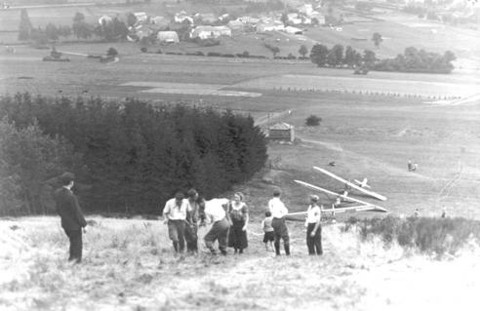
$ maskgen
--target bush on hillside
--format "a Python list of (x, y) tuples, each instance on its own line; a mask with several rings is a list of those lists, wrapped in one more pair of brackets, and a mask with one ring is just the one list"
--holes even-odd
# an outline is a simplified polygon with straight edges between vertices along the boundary
[(309, 126), (318, 126), (322, 120), (321, 118), (315, 115), (310, 115), (306, 120), (306, 125)]
[[(257, 171), (262, 168), (267, 158), (265, 135), (254, 124), (253, 118), (225, 112), (221, 114), (212, 109), (187, 107), (182, 105), (170, 106), (153, 106), (141, 100), (127, 99), (123, 102), (107, 101), (97, 98), (84, 99), (32, 97), (27, 93), (13, 97), (5, 96), (0, 98), (0, 117), (9, 116), (18, 131), (26, 131), (35, 137), (40, 136), (38, 144), (20, 144), (18, 148), (31, 148), (26, 166), (10, 172), (11, 176), (25, 174), (25, 180), (31, 180), (35, 187), (46, 178), (67, 168), (75, 173), (80, 184), (85, 185), (79, 194), (87, 210), (101, 212), (146, 213), (158, 213), (175, 190), (193, 187), (209, 198), (229, 189), (233, 184), (246, 181)], [(60, 143), (64, 140), (72, 145), (73, 151), (81, 156), (79, 165), (66, 164), (57, 154), (61, 154)], [(38, 214), (41, 210), (34, 199), (30, 212)], [(19, 160), (27, 157), (20, 154), (10, 158)], [(54, 157), (51, 161), (43, 152)], [(45, 138), (53, 139), (58, 136), (63, 137), (52, 141)], [(39, 150), (33, 147), (46, 145)], [(41, 129), (47, 136), (41, 137)], [(31, 171), (35, 176), (26, 175)], [(35, 131), (30, 129), (33, 123)]]
[(353, 217), (348, 220), (346, 224), (345, 230), (349, 230), (353, 227), (360, 227), (361, 236), (364, 240), (372, 236), (380, 236), (387, 245), (391, 243), (397, 243), (401, 246), (409, 248), (418, 248), (421, 252), (432, 253), (440, 255), (447, 253), (453, 254), (457, 251), (472, 237), (480, 243), (480, 222), (463, 218), (432, 218), (422, 217), (418, 218), (412, 217), (404, 219), (396, 216), (388, 216), (384, 218), (358, 219)]

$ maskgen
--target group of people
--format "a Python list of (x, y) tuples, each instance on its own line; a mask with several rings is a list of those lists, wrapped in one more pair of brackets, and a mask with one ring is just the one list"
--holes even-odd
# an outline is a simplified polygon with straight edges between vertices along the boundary
[[(212, 254), (216, 254), (215, 244), (218, 240), (218, 249), (222, 255), (227, 255), (227, 247), (233, 248), (235, 253), (242, 254), (248, 246), (247, 230), (250, 220), (248, 207), (244, 200), (244, 195), (239, 192), (235, 193), (232, 200), (224, 198), (218, 198), (207, 200), (201, 197), (195, 189), (190, 189), (187, 193), (187, 198), (182, 191), (176, 192), (175, 197), (167, 201), (163, 210), (163, 218), (168, 227), (168, 234), (174, 248), (177, 253), (189, 252), (198, 253), (198, 227), (210, 222), (211, 226), (204, 238), (205, 245)], [(82, 257), (82, 235), (85, 231), (87, 224), (77, 199), (72, 190), (74, 183), (74, 174), (66, 172), (60, 177), (61, 187), (54, 192), (57, 211), (61, 219), (61, 224), (70, 242), (69, 260), (80, 264)], [(276, 255), (281, 255), (280, 248), (282, 240), (286, 256), (290, 254), (290, 244), (289, 231), (286, 224), (287, 208), (280, 198), (281, 194), (279, 190), (274, 190), (273, 198), (269, 200), (265, 219), (261, 222), (264, 233), (263, 241), (267, 250), (273, 245)], [(321, 239), (321, 222), (322, 208), (318, 205), (319, 197), (314, 195), (310, 197), (310, 203), (306, 215), (306, 242), (309, 254), (323, 255)]]
[(189, 252), (198, 252), (198, 227), (207, 223), (213, 224), (204, 238), (206, 247), (213, 253), (217, 253), (214, 247), (215, 242), (218, 240), (218, 248), (221, 254), (227, 254), (227, 247), (232, 247), (235, 253), (243, 253), (244, 249), (248, 247), (247, 230), (249, 219), (248, 207), (244, 201), (244, 197), (242, 193), (238, 192), (234, 194), (232, 201), (224, 198), (217, 198), (209, 200), (199, 197), (198, 192), (194, 189), (190, 189), (187, 193), (187, 199), (180, 190), (175, 195), (175, 197), (167, 201), (163, 211), (164, 220), (168, 227), (168, 233), (176, 252), (181, 253), (185, 252), (185, 243)]

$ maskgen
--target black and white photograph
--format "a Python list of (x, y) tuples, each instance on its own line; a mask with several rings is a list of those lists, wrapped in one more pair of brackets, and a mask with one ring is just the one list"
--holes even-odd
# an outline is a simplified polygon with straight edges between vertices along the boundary
[(477, 311), (480, 288), (480, 4), (478, 0), (0, 0), (0, 310), (131, 311), (187, 310), (204, 311), (283, 310), (382, 311), (415, 310)]

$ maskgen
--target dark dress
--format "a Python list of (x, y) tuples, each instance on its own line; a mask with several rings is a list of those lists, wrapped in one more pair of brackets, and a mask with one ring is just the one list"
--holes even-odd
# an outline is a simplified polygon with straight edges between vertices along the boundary
[(242, 250), (248, 247), (247, 232), (242, 230), (245, 224), (248, 213), (248, 209), (247, 205), (242, 201), (239, 206), (236, 206), (236, 203), (232, 202), (229, 207), (229, 212), (232, 223), (232, 225), (230, 228), (228, 246), (237, 249)]

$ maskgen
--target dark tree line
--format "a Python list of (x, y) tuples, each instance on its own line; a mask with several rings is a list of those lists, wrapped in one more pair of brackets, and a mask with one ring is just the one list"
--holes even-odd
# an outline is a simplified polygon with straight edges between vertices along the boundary
[(422, 49), (419, 50), (413, 47), (405, 48), (404, 54), (398, 54), (396, 58), (381, 60), (374, 65), (373, 70), (382, 71), (408, 72), (425, 73), (450, 73), (454, 68), (452, 63), (456, 58), (453, 52), (447, 51), (442, 55), (438, 53), (427, 52)]
[(319, 67), (342, 67), (347, 66), (351, 68), (365, 64), (369, 64), (373, 63), (376, 59), (374, 51), (366, 50), (364, 51), (363, 55), (359, 52), (354, 49), (350, 46), (347, 46), (344, 50), (344, 46), (339, 44), (335, 45), (330, 49), (325, 45), (317, 44), (312, 47), (310, 54), (311, 61)]
[(443, 55), (431, 52), (427, 52), (422, 49), (419, 50), (413, 47), (406, 48), (403, 54), (399, 54), (396, 58), (379, 60), (373, 51), (369, 50), (364, 50), (363, 55), (349, 46), (348, 45), (344, 53), (344, 47), (338, 43), (330, 49), (326, 46), (321, 44), (317, 44), (312, 47), (310, 54), (311, 61), (319, 67), (345, 67), (353, 68), (363, 66), (371, 70), (382, 71), (407, 72), (428, 73), (450, 73), (454, 68), (452, 63), (457, 57), (450, 51), (446, 51)]
[[(34, 148), (24, 157), (45, 159), (42, 163), (23, 161), (15, 156), (20, 146), (0, 147), (0, 183), (7, 183), (11, 189), (18, 189), (17, 201), (22, 202), (23, 213), (52, 211), (50, 206), (41, 206), (49, 203), (45, 190), (51, 191), (55, 186), (55, 177), (66, 169), (73, 171), (78, 179), (77, 188), (85, 208), (90, 211), (117, 213), (156, 213), (175, 190), (194, 187), (207, 196), (213, 196), (230, 189), (233, 184), (246, 181), (257, 171), (262, 168), (267, 158), (265, 137), (250, 116), (235, 115), (230, 112), (220, 113), (210, 109), (181, 106), (153, 106), (140, 100), (128, 99), (123, 103), (109, 102), (98, 98), (84, 99), (33, 97), (27, 93), (0, 98), (0, 118), (8, 117), (8, 122), (3, 118), (3, 129), (21, 132), (33, 126), (46, 137), (37, 138), (43, 141), (48, 137), (43, 155), (39, 150), (33, 157)], [(34, 200), (22, 194), (29, 191), (37, 194)], [(38, 170), (38, 175), (34, 179), (25, 173)], [(35, 186), (25, 184), (28, 177)], [(37, 142), (28, 145), (40, 146)], [(6, 202), (2, 196), (0, 203)], [(41, 170), (36, 165), (44, 166)]]
[(62, 37), (68, 37), (73, 34), (78, 39), (88, 39), (94, 36), (94, 35), (106, 41), (111, 42), (124, 40), (128, 34), (128, 27), (124, 22), (115, 17), (110, 21), (105, 21), (99, 25), (93, 25), (86, 22), (84, 14), (77, 12), (74, 17), (72, 27), (68, 26), (57, 26), (51, 23), (50, 23), (43, 29), (39, 27), (34, 28), (30, 20), (26, 9), (21, 9), (21, 19), (19, 27), (19, 32), (18, 39), (22, 41), (34, 40), (37, 43), (47, 44), (49, 40), (55, 41)]

